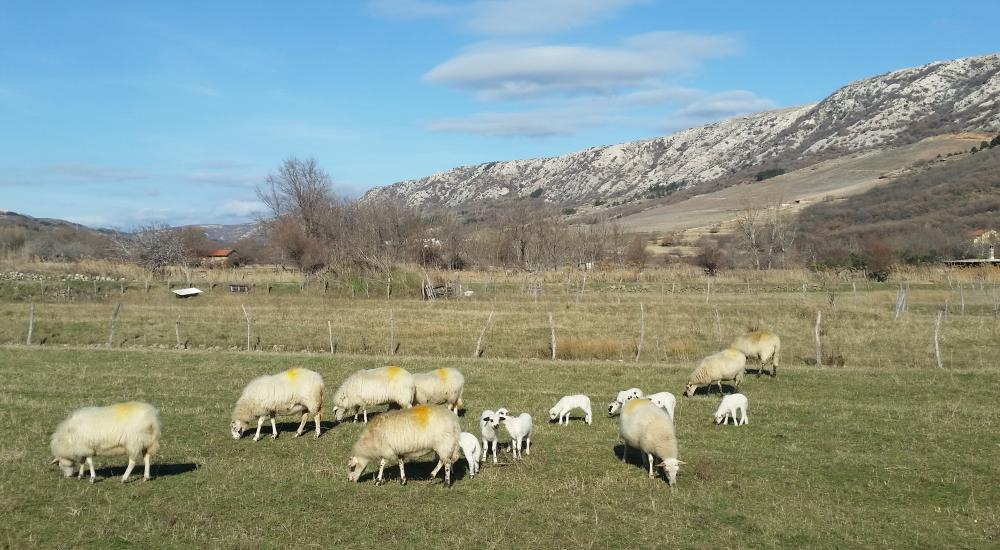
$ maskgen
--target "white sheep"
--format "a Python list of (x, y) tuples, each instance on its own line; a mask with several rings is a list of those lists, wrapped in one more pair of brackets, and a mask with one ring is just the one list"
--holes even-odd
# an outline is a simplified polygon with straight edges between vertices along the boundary
[(550, 420), (558, 420), (561, 424), (568, 425), (571, 411), (578, 408), (582, 410), (585, 414), (584, 420), (589, 426), (592, 422), (592, 413), (591, 402), (588, 396), (580, 394), (562, 397), (549, 411)]
[(479, 439), (474, 435), (468, 432), (461, 432), (459, 442), (461, 450), (468, 465), (470, 476), (474, 476), (479, 472), (480, 466), (480, 455), (483, 454), (480, 446)]
[(511, 449), (515, 459), (521, 459), (522, 442), (526, 444), (524, 453), (530, 455), (531, 438), (532, 428), (533, 427), (532, 418), (529, 413), (523, 413), (515, 417), (509, 415), (504, 408), (499, 410), (505, 411), (501, 417), (499, 411), (497, 413), (505, 428), (511, 438)]
[(631, 388), (626, 390), (622, 390), (618, 392), (616, 398), (608, 406), (608, 412), (609, 416), (613, 416), (617, 414), (623, 404), (630, 400), (644, 397), (644, 394), (642, 390), (638, 388)]
[[(743, 393), (735, 393), (723, 397), (717, 410), (714, 415), (716, 424), (728, 423), (728, 419), (732, 417), (734, 425), (744, 425), (748, 423), (748, 399)], [(742, 413), (741, 419), (737, 420), (737, 411)]]
[(336, 391), (333, 398), (335, 416), (337, 421), (341, 421), (345, 412), (349, 411), (353, 412), (357, 421), (357, 413), (361, 410), (365, 422), (368, 421), (367, 408), (392, 403), (404, 408), (412, 407), (415, 389), (414, 376), (404, 369), (397, 366), (389, 366), (380, 368), (357, 371), (349, 376)]
[(676, 398), (671, 392), (659, 392), (647, 396), (648, 399), (655, 405), (663, 409), (668, 413), (672, 420), (674, 419), (674, 412), (676, 404)]
[(158, 451), (161, 432), (157, 409), (147, 403), (131, 401), (102, 407), (86, 407), (76, 410), (58, 425), (50, 440), (50, 449), (53, 456), (52, 464), (58, 464), (65, 477), (71, 477), (78, 463), (79, 467), (78, 479), (83, 477), (85, 465), (89, 467), (91, 484), (97, 480), (92, 457), (103, 456), (127, 455), (129, 460), (121, 482), (127, 481), (140, 456), (144, 463), (144, 480), (150, 480), (151, 457)]
[(500, 419), (499, 415), (495, 412), (491, 410), (484, 410), (480, 417), (480, 424), (482, 439), (482, 445), (483, 451), (481, 457), (481, 461), (485, 462), (486, 458), (491, 446), (493, 450), (493, 463), (497, 465), (497, 455), (499, 443), (499, 435), (498, 430)]
[(461, 372), (453, 368), (439, 368), (429, 372), (412, 374), (415, 386), (414, 402), (418, 404), (446, 404), (449, 409), (457, 413), (462, 402), (462, 396), (464, 388), (464, 377)]
[(444, 465), (446, 485), (450, 485), (452, 464), (460, 457), (460, 437), (461, 429), (457, 415), (442, 406), (418, 405), (412, 408), (388, 412), (377, 416), (368, 424), (353, 447), (348, 464), (348, 481), (358, 482), (366, 467), (375, 460), (380, 461), (376, 483), (381, 485), (383, 481), (383, 471), (387, 461), (399, 462), (400, 482), (405, 485), (406, 481), (404, 461), (419, 458), (433, 452), (438, 456), (438, 463), (430, 477), (435, 477), (440, 468)]
[(692, 396), (698, 387), (718, 383), (720, 393), (722, 389), (722, 381), (733, 381), (737, 390), (744, 377), (745, 371), (746, 357), (740, 351), (730, 348), (704, 358), (689, 376), (684, 396)]
[(635, 447), (643, 453), (644, 465), (648, 463), (649, 477), (654, 478), (654, 458), (659, 457), (660, 463), (655, 465), (662, 468), (667, 477), (668, 484), (672, 486), (676, 483), (676, 475), (682, 462), (678, 460), (678, 448), (673, 423), (666, 411), (654, 404), (650, 400), (641, 398), (629, 401), (622, 408), (619, 429), (619, 435), (624, 444), (622, 459), (624, 463), (629, 446)]
[(310, 414), (314, 417), (315, 437), (320, 436), (324, 386), (322, 376), (306, 368), (294, 368), (278, 374), (261, 376), (248, 383), (237, 401), (231, 416), (231, 434), (234, 439), (240, 439), (244, 430), (252, 421), (257, 420), (257, 428), (253, 440), (258, 441), (261, 437), (261, 429), (265, 419), (269, 419), (272, 427), (272, 438), (278, 438), (278, 430), (274, 416), (285, 415), (302, 414), (300, 424), (294, 436), (299, 436), (303, 433)]
[(758, 378), (767, 362), (771, 360), (771, 376), (776, 378), (776, 371), (779, 365), (781, 344), (780, 339), (775, 333), (767, 331), (755, 331), (738, 336), (729, 346), (743, 353), (747, 358), (754, 357), (760, 359), (760, 366), (757, 371)]

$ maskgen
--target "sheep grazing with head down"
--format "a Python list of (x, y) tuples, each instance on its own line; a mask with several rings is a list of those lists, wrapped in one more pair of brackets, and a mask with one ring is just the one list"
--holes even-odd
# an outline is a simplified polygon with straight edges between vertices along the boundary
[(619, 435), (624, 444), (622, 460), (625, 461), (629, 446), (637, 448), (643, 453), (644, 464), (648, 463), (649, 477), (653, 479), (655, 458), (659, 458), (661, 462), (657, 466), (663, 469), (669, 485), (673, 486), (676, 482), (676, 475), (682, 462), (678, 460), (678, 447), (673, 423), (666, 411), (646, 399), (641, 398), (629, 401), (622, 408), (619, 429)]
[(674, 411), (676, 404), (676, 398), (671, 392), (658, 392), (647, 396), (648, 399), (655, 405), (663, 409), (668, 413), (672, 420), (674, 419)]
[(523, 413), (515, 417), (509, 414), (506, 409), (500, 409), (497, 414), (511, 438), (511, 450), (515, 459), (521, 459), (522, 443), (526, 444), (524, 453), (530, 455), (531, 437), (533, 426), (532, 417), (527, 413)]
[(429, 372), (412, 374), (415, 387), (414, 396), (414, 402), (418, 404), (445, 404), (451, 410), (457, 413), (462, 402), (462, 396), (464, 388), (464, 377), (461, 372), (453, 368), (439, 368)]
[(730, 348), (704, 358), (699, 365), (689, 376), (684, 395), (689, 397), (693, 396), (698, 387), (717, 383), (721, 394), (723, 381), (733, 381), (737, 390), (744, 377), (746, 358), (740, 351)]
[(609, 416), (613, 416), (618, 413), (625, 402), (635, 399), (644, 397), (644, 394), (642, 390), (638, 388), (631, 388), (626, 390), (622, 390), (617, 393), (615, 400), (610, 403), (607, 408)]
[(231, 434), (234, 439), (240, 439), (244, 430), (256, 419), (257, 425), (254, 441), (261, 439), (261, 430), (264, 422), (269, 418), (272, 429), (272, 438), (279, 437), (275, 417), (279, 415), (302, 414), (300, 424), (294, 437), (301, 436), (311, 413), (315, 427), (315, 438), (320, 436), (320, 417), (322, 413), (324, 385), (321, 375), (306, 368), (294, 368), (278, 374), (261, 376), (251, 381), (244, 389), (235, 406), (231, 416)]
[(127, 455), (129, 459), (128, 465), (121, 479), (123, 483), (127, 481), (137, 461), (142, 458), (144, 465), (144, 480), (150, 480), (151, 457), (158, 451), (161, 432), (157, 409), (147, 403), (131, 401), (102, 407), (86, 407), (76, 410), (60, 423), (51, 437), (50, 448), (53, 458), (51, 464), (58, 464), (65, 477), (71, 477), (79, 464), (78, 478), (82, 478), (85, 465), (89, 467), (91, 484), (97, 480), (92, 457), (103, 456)]
[(491, 410), (484, 410), (480, 417), (480, 424), (482, 439), (482, 450), (481, 461), (485, 462), (488, 453), (492, 445), (493, 453), (493, 463), (497, 465), (497, 456), (499, 440), (499, 435), (498, 431), (500, 420), (500, 416), (495, 412)]
[[(748, 423), (748, 399), (743, 393), (737, 393), (724, 396), (714, 416), (716, 424), (727, 424), (729, 418), (732, 418), (734, 425), (744, 425)], [(737, 412), (742, 413), (740, 419), (737, 418)]]
[(446, 485), (450, 485), (452, 465), (460, 456), (460, 439), (461, 429), (457, 415), (441, 406), (418, 405), (408, 409), (393, 411), (378, 415), (366, 427), (353, 447), (348, 464), (348, 479), (357, 483), (369, 464), (378, 460), (379, 467), (376, 483), (381, 485), (383, 481), (383, 471), (387, 461), (398, 462), (401, 483), (405, 485), (406, 481), (404, 462), (435, 453), (440, 461), (431, 474), (432, 479), (444, 465)]
[(404, 369), (397, 366), (389, 366), (380, 368), (357, 371), (349, 376), (336, 391), (333, 398), (334, 410), (338, 422), (342, 420), (345, 413), (354, 413), (356, 421), (358, 412), (362, 412), (364, 421), (368, 422), (367, 409), (371, 407), (393, 403), (402, 408), (412, 407), (415, 389), (414, 376)]
[(480, 455), (483, 454), (480, 446), (479, 439), (474, 435), (468, 432), (461, 432), (459, 442), (461, 450), (468, 465), (470, 476), (474, 476), (479, 472), (480, 466)]
[(739, 336), (730, 344), (730, 348), (738, 350), (748, 358), (755, 357), (760, 360), (760, 366), (757, 371), (758, 378), (769, 360), (771, 362), (771, 376), (776, 378), (776, 373), (780, 360), (780, 338), (775, 333), (767, 331), (754, 331)]
[(554, 421), (558, 420), (560, 424), (568, 425), (570, 414), (574, 409), (580, 409), (585, 413), (584, 420), (589, 426), (592, 422), (592, 413), (591, 402), (588, 396), (580, 394), (576, 395), (563, 396), (550, 410), (550, 421)]

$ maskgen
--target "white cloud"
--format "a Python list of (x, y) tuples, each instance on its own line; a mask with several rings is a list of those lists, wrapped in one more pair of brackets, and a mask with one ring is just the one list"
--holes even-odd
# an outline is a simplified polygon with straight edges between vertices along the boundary
[(218, 210), (214, 214), (220, 217), (229, 217), (250, 218), (267, 210), (267, 206), (258, 200), (231, 200), (222, 204)]
[(709, 95), (692, 102), (676, 113), (678, 117), (697, 119), (716, 119), (730, 117), (743, 114), (773, 109), (777, 107), (776, 103), (769, 99), (758, 96), (752, 92), (744, 90), (733, 90)]

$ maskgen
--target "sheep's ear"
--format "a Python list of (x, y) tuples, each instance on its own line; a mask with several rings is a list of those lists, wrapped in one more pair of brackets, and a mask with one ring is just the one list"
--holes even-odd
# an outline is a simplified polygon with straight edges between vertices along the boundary
[(53, 458), (49, 465), (54, 465), (59, 463), (59, 459), (57, 458)]

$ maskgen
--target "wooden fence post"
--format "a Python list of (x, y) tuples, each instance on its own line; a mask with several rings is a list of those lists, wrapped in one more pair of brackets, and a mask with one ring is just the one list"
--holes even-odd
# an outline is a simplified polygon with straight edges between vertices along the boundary
[(247, 345), (246, 350), (251, 352), (251, 320), (245, 307), (245, 305), (240, 304), (246, 321), (247, 327)]
[(943, 366), (940, 353), (939, 340), (939, 334), (942, 317), (942, 312), (939, 311), (936, 318), (934, 336), (934, 346), (936, 361), (938, 367), (943, 369)]
[(554, 360), (556, 359), (556, 350), (557, 352), (556, 344), (557, 346), (554, 321), (552, 312), (548, 313), (551, 335), (551, 359)]
[(815, 327), (815, 336), (816, 358), (816, 362), (817, 366), (822, 366), (821, 343), (820, 335), (821, 315), (821, 310), (817, 310), (817, 315)]
[(111, 319), (109, 335), (107, 347), (112, 347), (113, 343), (116, 322), (122, 303), (118, 302), (113, 312)]
[(35, 309), (35, 305), (32, 303), (29, 310), (29, 319), (27, 337), (26, 341), (26, 345), (30, 346), (32, 341), (33, 327)]
[(640, 358), (643, 345), (644, 341), (645, 327), (644, 312), (644, 304), (640, 301), (640, 336), (636, 352), (635, 361), (638, 362)]
[(482, 329), (477, 340), (476, 345), (473, 356), (473, 358), (478, 358), (482, 356), (483, 352), (481, 345), (485, 334), (491, 322), (494, 315), (494, 310), (491, 310), (487, 320)]

